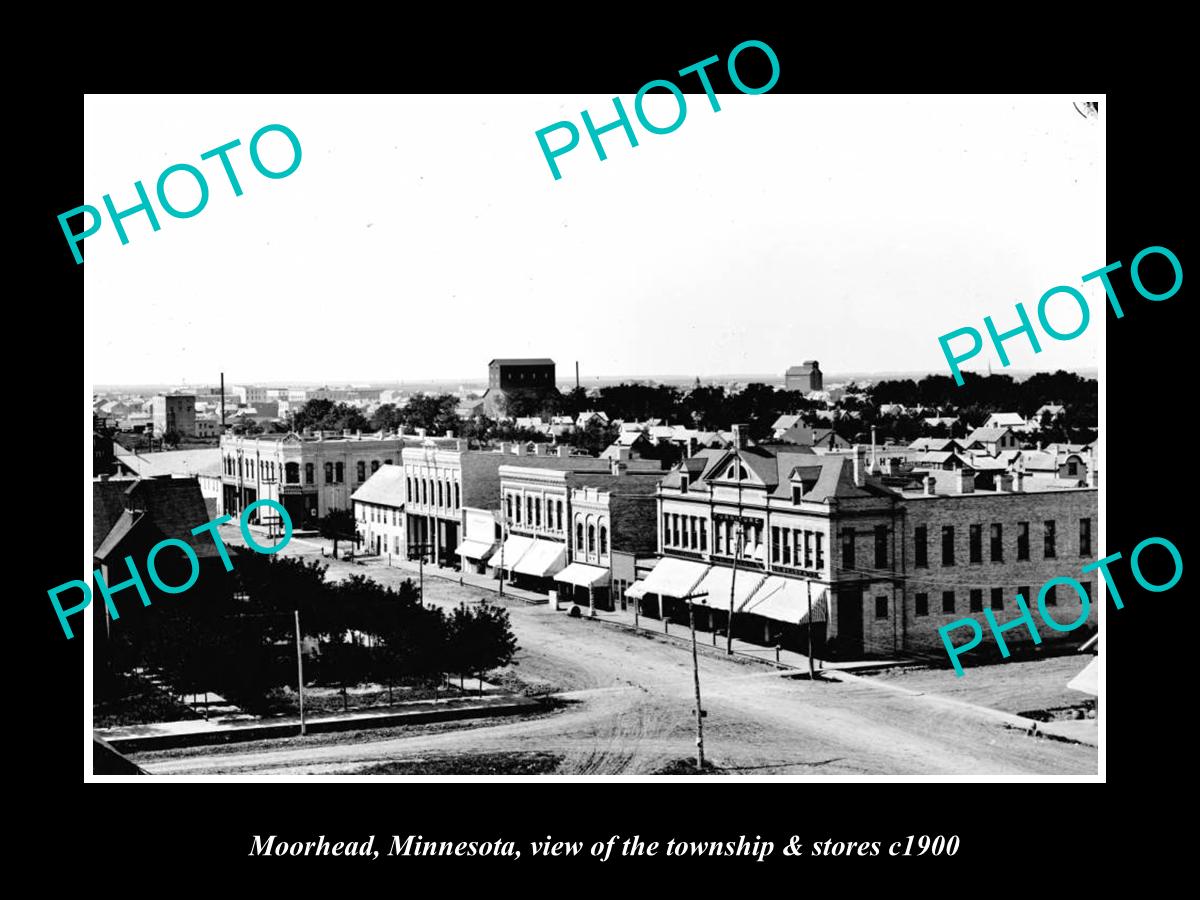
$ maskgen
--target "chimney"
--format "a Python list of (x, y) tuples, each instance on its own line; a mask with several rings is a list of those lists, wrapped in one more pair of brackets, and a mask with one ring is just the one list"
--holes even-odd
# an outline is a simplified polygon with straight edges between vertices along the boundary
[(861, 487), (865, 483), (866, 467), (866, 448), (860, 444), (855, 444), (853, 454), (853, 474), (854, 484)]
[(1023, 470), (1019, 470), (1015, 473), (1013, 490), (1018, 493), (1023, 492), (1024, 488), (1025, 473)]
[(742, 423), (732, 425), (733, 439), (733, 444), (735, 449), (745, 449), (747, 445), (747, 440), (749, 425)]
[(357, 440), (361, 440), (362, 438), (362, 434), (361, 429), (356, 429), (355, 434), (356, 441)]
[(996, 476), (996, 490), (999, 492), (1010, 492), (1013, 490), (1012, 481), (1012, 476), (1008, 473), (1001, 473)]
[(324, 431), (318, 428), (315, 432), (315, 436), (318, 441), (324, 440)]
[(1039, 440), (1036, 445), (1039, 452), (1043, 450), (1043, 441)]
[(535, 443), (533, 450), (534, 455), (540, 457), (545, 455), (545, 445), (541, 443)]
[(415, 431), (416, 436), (420, 438), (425, 438), (427, 435), (427, 430), (422, 427), (417, 427)]
[(923, 488), (925, 496), (932, 496), (936, 495), (936, 479), (930, 475), (926, 474), (923, 480)]
[(871, 463), (869, 471), (872, 475), (876, 475), (880, 472), (878, 462), (876, 440), (876, 426), (871, 425)]
[(570, 447), (566, 445), (559, 445), (557, 448), (557, 456), (560, 458), (568, 458), (570, 454)]
[(974, 474), (972, 470), (965, 468), (957, 470), (957, 481), (958, 493), (963, 494), (973, 493), (975, 485), (974, 480)]
[(342, 436), (345, 438), (349, 438), (351, 435), (351, 430), (347, 428), (342, 430)]
[(451, 439), (455, 437), (453, 430), (446, 430), (444, 434), (444, 438)]
[(501, 453), (506, 455), (510, 453), (512, 448), (510, 442), (501, 442), (499, 445), (499, 449)]
[(527, 452), (527, 448), (525, 442), (519, 440), (515, 445), (515, 451), (517, 456), (525, 456)]
[(455, 447), (456, 451), (462, 451), (466, 449), (465, 442), (461, 439), (457, 439), (455, 442)]

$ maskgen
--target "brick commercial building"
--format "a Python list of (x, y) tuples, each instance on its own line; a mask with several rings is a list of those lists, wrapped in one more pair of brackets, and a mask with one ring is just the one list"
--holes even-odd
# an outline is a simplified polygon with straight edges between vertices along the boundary
[[(250, 504), (259, 499), (272, 499), (282, 503), (296, 528), (311, 528), (333, 509), (352, 509), (351, 494), (382, 466), (397, 464), (403, 447), (417, 438), (379, 432), (374, 434), (349, 433), (293, 434), (268, 434), (252, 436), (223, 435), (220, 441), (222, 489), (218, 511), (236, 517)], [(270, 511), (261, 506), (252, 515), (258, 522)]]
[[(993, 604), (1000, 621), (1016, 609), (1013, 597), (1020, 589), (1026, 597), (1052, 577), (1077, 574), (1084, 555), (1093, 554), (1098, 489), (998, 478), (993, 489), (978, 489), (971, 469), (941, 472), (920, 482), (906, 476), (869, 474), (863, 447), (850, 454), (815, 455), (803, 447), (779, 445), (747, 446), (742, 426), (735, 426), (735, 446), (728, 450), (708, 450), (680, 463), (664, 480), (659, 495), (660, 564), (626, 593), (639, 599), (646, 614), (687, 620), (683, 597), (704, 591), (708, 595), (697, 608), (702, 622), (727, 628), (731, 593), (736, 637), (803, 650), (811, 636), (817, 652), (845, 656), (944, 653), (937, 627)], [(1079, 602), (1072, 592), (1060, 589), (1055, 598), (1060, 622), (1071, 622), (1078, 616)], [(1045, 640), (1078, 640), (1089, 632), (1043, 633)], [(1013, 630), (1011, 644), (1029, 638)]]
[[(532, 454), (521, 460), (512, 460), (500, 469), (501, 519), (507, 536), (501, 548), (491, 556), (491, 566), (525, 588), (573, 594), (580, 587), (584, 603), (594, 603), (598, 592), (602, 603), (607, 604), (613, 535), (609, 496), (602, 509), (598, 495), (592, 498), (593, 507), (588, 513), (573, 509), (572, 501), (584, 487), (627, 498), (642, 496), (643, 531), (653, 527), (653, 505), (650, 501), (663, 474), (658, 460), (630, 460), (628, 454), (613, 460), (568, 455), (562, 447), (558, 456)], [(618, 501), (618, 510), (628, 516), (628, 508)], [(623, 529), (623, 538), (633, 527)]]

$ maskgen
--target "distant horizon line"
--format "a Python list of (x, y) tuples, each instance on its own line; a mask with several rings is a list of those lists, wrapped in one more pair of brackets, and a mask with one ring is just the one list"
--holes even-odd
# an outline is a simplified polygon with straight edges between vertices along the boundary
[[(369, 379), (322, 380), (318, 379), (227, 380), (227, 388), (248, 385), (271, 389), (278, 388), (378, 386), (383, 390), (408, 384), (487, 384), (487, 378), (444, 377), (440, 378)], [(750, 383), (783, 383), (786, 375), (759, 373), (719, 373), (711, 375), (683, 374), (597, 374), (579, 377), (580, 386), (587, 386), (589, 382), (605, 380), (613, 383), (655, 381), (666, 383), (699, 380), (703, 383), (723, 381), (744, 381)], [(951, 377), (948, 372), (930, 372), (926, 370), (850, 370), (842, 372), (822, 372), (825, 382), (845, 382), (867, 377), (877, 380), (891, 380), (942, 375)], [(198, 387), (219, 386), (219, 380), (189, 382), (184, 381), (98, 382), (92, 385), (93, 390), (119, 388)], [(1080, 375), (1098, 377), (1098, 367), (1073, 367), (1060, 366), (1046, 369), (1004, 369), (990, 372), (962, 371), (978, 375), (993, 375), (1028, 376), (1065, 371)], [(571, 385), (575, 378), (556, 378), (556, 385)]]

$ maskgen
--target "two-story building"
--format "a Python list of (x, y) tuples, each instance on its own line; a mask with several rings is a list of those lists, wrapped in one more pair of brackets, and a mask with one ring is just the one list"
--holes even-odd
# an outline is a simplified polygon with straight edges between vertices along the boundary
[[(573, 593), (576, 586), (592, 589), (590, 603), (595, 601), (596, 589), (603, 587), (602, 598), (606, 603), (611, 561), (611, 518), (606, 514), (602, 535), (599, 508), (580, 517), (572, 509), (572, 499), (577, 489), (588, 488), (651, 498), (663, 474), (659, 460), (631, 460), (627, 450), (617, 459), (571, 456), (563, 446), (555, 456), (539, 452), (534, 452), (500, 467), (501, 517), (506, 538), (489, 562), (499, 577), (509, 577), (517, 584), (533, 590)], [(574, 569), (559, 581), (569, 562), (590, 566), (593, 571)]]
[(384, 464), (373, 474), (351, 496), (360, 544), (366, 552), (404, 558), (406, 545), (404, 527), (405, 501), (404, 471), (402, 465)]
[[(381, 432), (365, 435), (346, 431), (336, 435), (319, 432), (311, 434), (222, 435), (220, 440), (222, 489), (218, 511), (236, 517), (250, 504), (259, 499), (272, 499), (282, 504), (296, 528), (311, 528), (332, 510), (352, 508), (351, 494), (382, 466), (398, 463), (403, 446), (418, 439)], [(252, 515), (258, 522), (270, 511), (260, 507)]]

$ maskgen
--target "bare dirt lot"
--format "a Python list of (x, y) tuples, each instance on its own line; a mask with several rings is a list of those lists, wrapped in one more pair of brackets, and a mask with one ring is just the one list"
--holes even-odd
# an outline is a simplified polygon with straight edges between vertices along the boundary
[[(352, 774), (367, 771), (413, 771), (400, 763), (447, 755), (542, 754), (556, 757), (559, 774), (650, 774), (673, 760), (695, 756), (691, 654), (655, 639), (516, 601), (506, 601), (521, 648), (515, 664), (500, 676), (509, 686), (528, 685), (531, 693), (555, 695), (561, 709), (544, 715), (446, 728), (432, 727), (269, 741), (221, 748), (195, 748), (136, 755), (134, 760), (153, 774)], [(921, 696), (883, 689), (866, 677), (843, 683), (797, 679), (759, 665), (701, 655), (700, 672), (704, 702), (706, 756), (730, 774), (1094, 774), (1098, 768), (1096, 747), (1034, 738), (1006, 727), (983, 709), (938, 702), (937, 692), (956, 694), (959, 699), (1016, 712), (1030, 698), (1036, 704), (1071, 677), (1056, 660), (996, 667), (997, 675), (979, 667), (960, 680), (947, 671), (881, 677), (923, 687)], [(448, 581), (426, 577), (426, 601), (447, 605), (478, 601), (483, 592)], [(403, 570), (354, 566), (339, 561), (331, 564), (332, 577), (361, 572), (393, 584), (411, 575)], [(319, 545), (296, 540), (286, 554), (319, 555)]]

